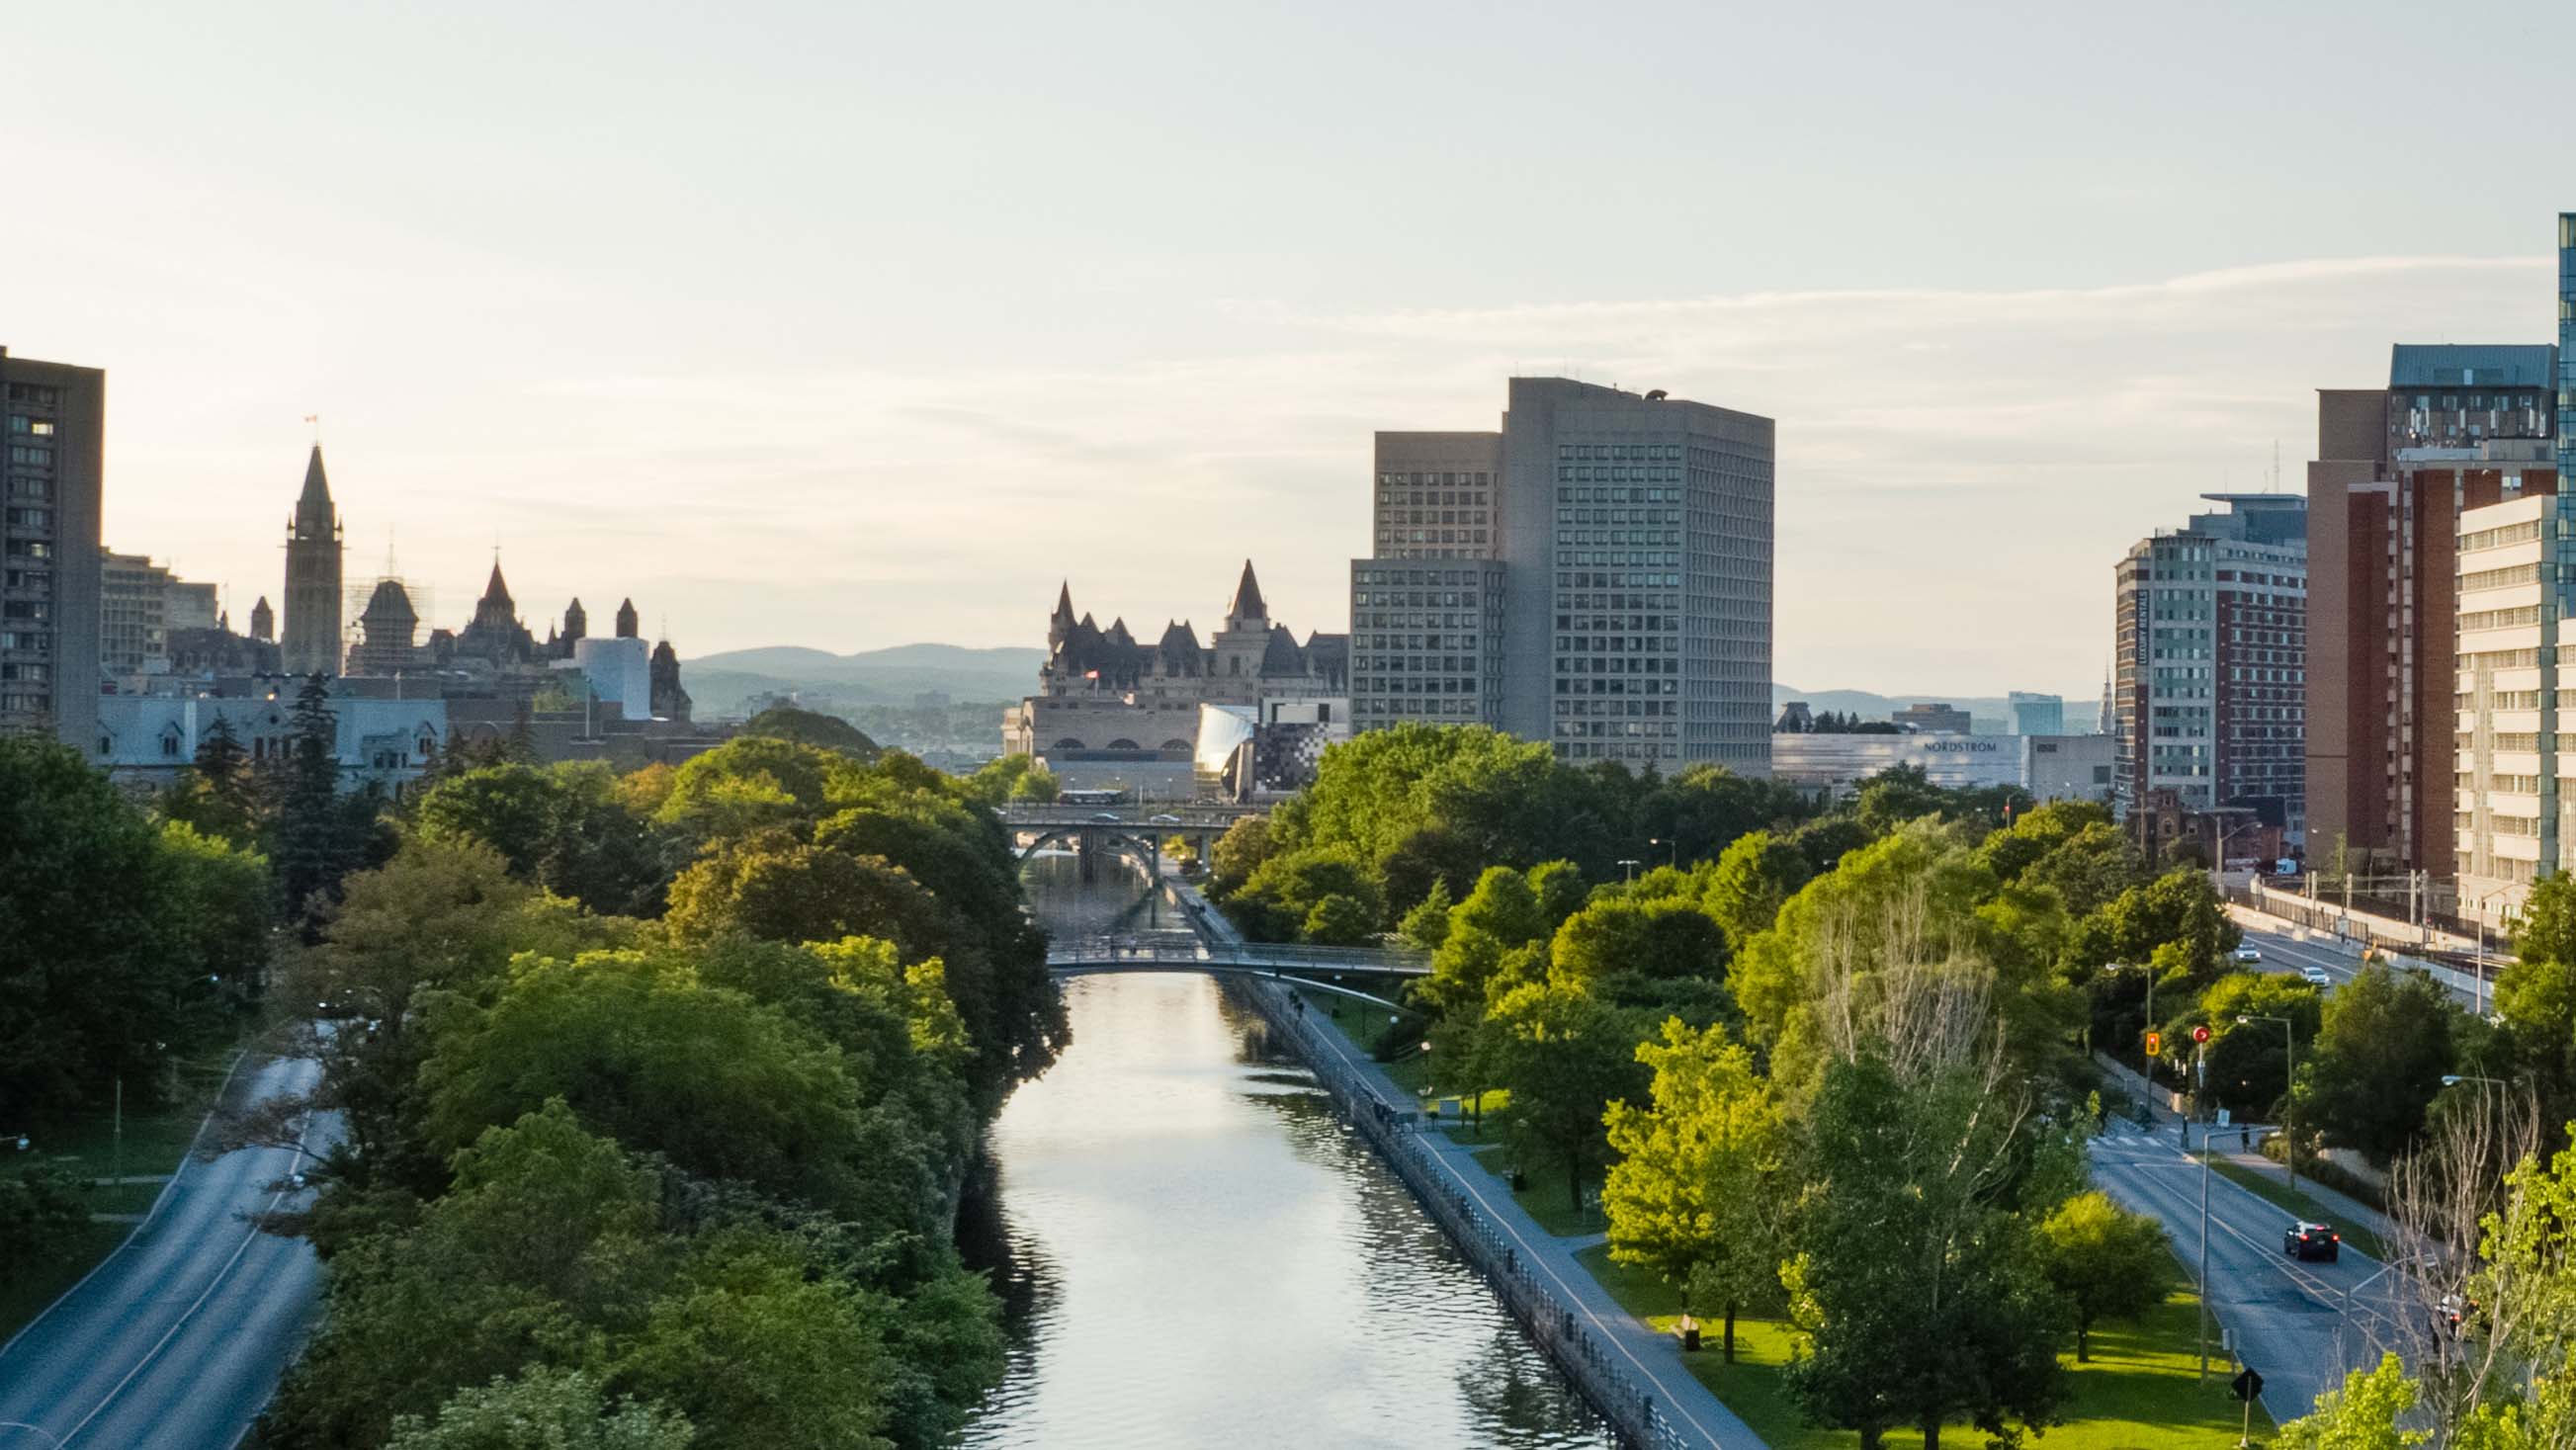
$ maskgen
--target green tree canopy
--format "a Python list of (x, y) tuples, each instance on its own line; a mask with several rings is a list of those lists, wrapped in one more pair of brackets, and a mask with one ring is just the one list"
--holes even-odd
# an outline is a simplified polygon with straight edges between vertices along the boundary
[(2073, 1307), (2077, 1361), (2089, 1362), (2089, 1334), (2098, 1321), (2136, 1318), (2161, 1303), (2169, 1291), (2176, 1267), (2164, 1228), (2151, 1218), (2123, 1210), (2100, 1191), (2088, 1191), (2064, 1201), (2040, 1223), (2037, 1236), (2041, 1270)]
[(2419, 973), (2398, 974), (2383, 963), (2373, 963), (2337, 989), (2326, 1002), (2314, 1052), (2303, 1060), (2296, 1092), (2299, 1120), (2322, 1130), (2330, 1140), (2386, 1161), (2412, 1144), (2423, 1125), (2427, 1105), (2454, 1064), (2452, 1020), (2458, 1013), (2441, 988)]

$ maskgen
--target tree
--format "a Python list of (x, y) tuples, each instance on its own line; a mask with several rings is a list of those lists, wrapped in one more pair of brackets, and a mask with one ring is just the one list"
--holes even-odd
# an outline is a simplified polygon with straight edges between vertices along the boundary
[(2040, 1224), (2037, 1235), (2042, 1272), (2073, 1306), (2077, 1362), (2089, 1362), (2089, 1333), (2098, 1320), (2136, 1318), (2161, 1303), (2169, 1289), (2175, 1264), (2165, 1230), (2152, 1218), (2124, 1211), (2100, 1191), (2088, 1191), (2064, 1201)]
[(386, 1450), (689, 1450), (696, 1438), (687, 1416), (624, 1398), (611, 1403), (597, 1378), (587, 1372), (535, 1366), (516, 1377), (496, 1377), (487, 1385), (461, 1389), (442, 1405), (433, 1424), (414, 1414), (396, 1417)]
[(1316, 902), (1305, 918), (1301, 933), (1307, 941), (1322, 945), (1357, 946), (1368, 942), (1375, 933), (1376, 920), (1363, 903), (1350, 895), (1336, 892), (1328, 894)]
[(1703, 904), (1737, 946), (1772, 925), (1782, 904), (1813, 875), (1803, 855), (1783, 837), (1766, 830), (1750, 832), (1734, 840), (1717, 858), (1714, 874), (1708, 884)]
[(327, 680), (318, 672), (300, 681), (274, 789), (276, 802), (269, 854), (278, 871), (284, 919), (301, 924), (336, 898), (339, 881), (353, 865), (347, 817), (339, 802), (336, 715), (330, 707)]
[(1499, 866), (1486, 869), (1467, 898), (1450, 911), (1448, 923), (1434, 952), (1430, 974), (1415, 985), (1414, 997), (1441, 1012), (1482, 1016), (1489, 984), (1498, 964), (1509, 953), (1543, 937), (1546, 929), (1540, 904), (1524, 872)]
[(1453, 902), (1446, 881), (1434, 880), (1426, 894), (1399, 921), (1397, 933), (1410, 947), (1423, 952), (1436, 952), (1446, 939)]
[(1720, 977), (1727, 959), (1727, 940), (1722, 928), (1693, 902), (1678, 900), (1640, 901), (1605, 896), (1568, 916), (1557, 930), (1551, 946), (1552, 975), (1572, 985), (1587, 986), (1613, 974), (1631, 974), (1654, 980)]
[(1014, 780), (1010, 786), (1009, 799), (1015, 803), (1045, 804), (1055, 802), (1061, 793), (1057, 776), (1053, 772), (1042, 769), (1031, 769)]
[(2453, 1070), (2452, 1019), (2458, 1012), (2442, 989), (2420, 974), (2393, 972), (2384, 962), (2369, 965), (2327, 999), (2313, 1053), (2304, 1059), (2296, 1092), (2299, 1121), (2315, 1125), (2332, 1140), (2385, 1161), (2413, 1143), (2442, 1076)]
[(1211, 887), (1218, 896), (1228, 895), (1237, 890), (1269, 859), (1272, 851), (1268, 818), (1257, 814), (1238, 818), (1217, 841), (1211, 849)]
[(2430, 1443), (2430, 1433), (2406, 1428), (2406, 1418), (2418, 1402), (2418, 1392), (2396, 1355), (2389, 1353), (2372, 1369), (2350, 1371), (2341, 1389), (2320, 1396), (2312, 1413), (2281, 1426), (2272, 1444), (2282, 1450), (2401, 1450)]
[[(180, 826), (167, 838), (73, 750), (36, 735), (0, 735), (0, 923), (0, 1110), (12, 1132), (59, 1117), (101, 1096), (121, 1076), (132, 1090), (149, 1091), (168, 1050), (205, 1019), (211, 971), (240, 971), (258, 936), (221, 905), (231, 899), (224, 888), (249, 861)], [(203, 922), (189, 916), (200, 904), (219, 912)]]
[[(2207, 1080), (2215, 1101), (2241, 1115), (2270, 1114), (2290, 1089), (2291, 1039), (2310, 1051), (2318, 1031), (2323, 1000), (2313, 985), (2286, 973), (2235, 972), (2218, 979), (2201, 993), (2197, 1011), (2178, 1020), (2182, 1028), (2205, 1023), (2212, 1029)], [(2280, 1019), (2240, 1022), (2237, 1018)], [(2282, 1021), (2291, 1024), (2286, 1038)]]
[(1559, 985), (1529, 984), (1513, 989), (1495, 1004), (1486, 1021), (1487, 1044), (1495, 1082), (1510, 1093), (1507, 1127), (1517, 1160), (1525, 1164), (1551, 1162), (1564, 1173), (1569, 1207), (1581, 1207), (1584, 1184), (1607, 1165), (1609, 1148), (1603, 1125), (1609, 1103), (1644, 1093), (1648, 1076), (1637, 1061), (1635, 1047), (1644, 1030), (1635, 1014), (1607, 1007), (1583, 992)]
[(2226, 915), (2205, 872), (2177, 868), (2142, 886), (2134, 886), (2079, 921), (2066, 949), (2071, 970), (2093, 971), (2112, 963), (2145, 964), (2161, 946), (2177, 946), (2191, 983), (2198, 987), (2216, 976), (2225, 959), (2241, 939), (2241, 932)]
[(675, 1289), (656, 1301), (638, 1341), (616, 1361), (615, 1379), (688, 1413), (698, 1428), (696, 1450), (765, 1450), (786, 1445), (824, 1450), (886, 1450), (884, 1397), (894, 1375), (885, 1344), (884, 1306), (845, 1282), (810, 1276), (806, 1267), (768, 1242), (719, 1239), (694, 1260)]
[(0, 1256), (19, 1264), (46, 1264), (71, 1251), (90, 1225), (90, 1205), (81, 1180), (58, 1168), (34, 1167), (0, 1179)]
[(227, 716), (217, 714), (200, 740), (190, 773), (169, 792), (163, 803), (163, 814), (239, 846), (255, 841), (260, 819), (257, 792), (249, 758)]
[(1777, 1206), (1786, 1195), (1781, 1176), (1790, 1139), (1778, 1104), (1747, 1050), (1717, 1025), (1698, 1031), (1668, 1019), (1660, 1037), (1636, 1048), (1637, 1059), (1652, 1071), (1651, 1110), (1613, 1101), (1606, 1113), (1607, 1141), (1615, 1157), (1602, 1191), (1612, 1260), (1653, 1270), (1682, 1291), (1685, 1315), (1702, 1299), (1721, 1305), (1724, 1315), (1724, 1359), (1732, 1363), (1738, 1310), (1776, 1297), (1782, 1246)]
[(2026, 1228), (2006, 1195), (2022, 1125), (1996, 1057), (1980, 1072), (1962, 1061), (1926, 1064), (1909, 1081), (1873, 1052), (1830, 1063), (1811, 1111), (1806, 1205), (1797, 1240), (1801, 1251), (1783, 1272), (1801, 1342), (1788, 1374), (1792, 1392), (1814, 1423), (1853, 1430), (1873, 1450), (1891, 1425), (1917, 1425), (1926, 1450), (1936, 1450), (1943, 1425), (1962, 1418), (1996, 1441), (2013, 1442), (2017, 1429), (2050, 1424), (2066, 1390), (2056, 1351), (2067, 1307), (2039, 1271)]
[(842, 718), (787, 705), (775, 705), (754, 715), (741, 729), (744, 737), (762, 737), (851, 754), (862, 759), (874, 758), (880, 747), (861, 730)]

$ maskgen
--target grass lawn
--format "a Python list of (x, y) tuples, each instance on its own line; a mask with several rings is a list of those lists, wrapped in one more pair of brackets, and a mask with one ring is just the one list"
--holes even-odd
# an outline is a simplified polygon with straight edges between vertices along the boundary
[[(2242, 1408), (2225, 1389), (2226, 1374), (2216, 1371), (2206, 1387), (2197, 1382), (2197, 1299), (2179, 1291), (2139, 1322), (2098, 1327), (2091, 1337), (2092, 1362), (2078, 1365), (2069, 1357), (2070, 1394), (2063, 1423), (2028, 1443), (2051, 1450), (2202, 1450), (2235, 1443)], [(1737, 1322), (1737, 1363), (1724, 1364), (1717, 1344), (1721, 1323), (1703, 1316), (1705, 1350), (1687, 1359), (1693, 1373), (1775, 1450), (1847, 1450), (1858, 1445), (1858, 1435), (1807, 1426), (1789, 1393), (1784, 1370), (1791, 1356), (1792, 1331), (1779, 1320), (1743, 1318)], [(1678, 1315), (1678, 1292), (1649, 1273), (1610, 1263), (1606, 1246), (1594, 1246), (1576, 1256), (1620, 1303), (1658, 1329), (1669, 1330)], [(1921, 1446), (1918, 1433), (1893, 1429), (1884, 1439), (1890, 1450)], [(2252, 1418), (2256, 1444), (2268, 1442), (2273, 1427), (2258, 1405)], [(1951, 1426), (1944, 1444), (1978, 1444), (1974, 1430)]]
[[(1512, 1190), (1513, 1199), (1549, 1234), (1560, 1237), (1577, 1237), (1604, 1231), (1606, 1224), (1598, 1210), (1569, 1208), (1564, 1180), (1557, 1173), (1532, 1173), (1528, 1176), (1529, 1188)], [(1499, 1144), (1473, 1152), (1472, 1159), (1506, 1185), (1512, 1168), (1511, 1149)]]
[(2345, 1243), (2383, 1263), (2389, 1261), (2387, 1249), (2372, 1231), (2331, 1212), (2304, 1192), (2292, 1193), (2283, 1172), (2257, 1170), (2224, 1157), (2213, 1158), (2210, 1165), (2218, 1175), (2240, 1185), (2278, 1207), (2306, 1221), (2326, 1224), (2338, 1231)]
[[(179, 1061), (174, 1098), (167, 1106), (124, 1113), (121, 1156), (117, 1147), (113, 1108), (46, 1130), (32, 1132), (26, 1166), (52, 1165), (87, 1180), (106, 1180), (113, 1172), (144, 1182), (96, 1183), (91, 1192), (93, 1214), (140, 1214), (147, 1211), (163, 1190), (161, 1181), (179, 1168), (239, 1048), (228, 1043)], [(129, 1222), (93, 1222), (71, 1249), (52, 1262), (22, 1266), (25, 1271), (0, 1278), (0, 1341), (6, 1340), (80, 1278), (133, 1230)]]

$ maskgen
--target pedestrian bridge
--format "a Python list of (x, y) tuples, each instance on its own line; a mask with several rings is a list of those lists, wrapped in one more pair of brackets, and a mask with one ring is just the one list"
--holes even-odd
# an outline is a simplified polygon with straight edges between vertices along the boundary
[(1419, 953), (1255, 943), (1237, 946), (1119, 936), (1064, 939), (1051, 943), (1048, 955), (1049, 973), (1061, 977), (1114, 973), (1187, 972), (1294, 979), (1301, 986), (1389, 1006), (1399, 1006), (1385, 997), (1334, 984), (1340, 977), (1408, 978), (1428, 975), (1429, 959)]

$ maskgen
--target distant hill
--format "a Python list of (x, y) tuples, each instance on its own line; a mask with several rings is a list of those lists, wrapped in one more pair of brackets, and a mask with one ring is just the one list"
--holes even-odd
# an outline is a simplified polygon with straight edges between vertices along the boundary
[(683, 661), (683, 679), (700, 712), (712, 717), (742, 713), (743, 703), (763, 693), (793, 693), (851, 704), (909, 704), (917, 693), (944, 692), (957, 702), (1017, 700), (1033, 691), (1045, 651), (1030, 647), (967, 648), (929, 642), (839, 655), (817, 649), (785, 646), (726, 651)]

